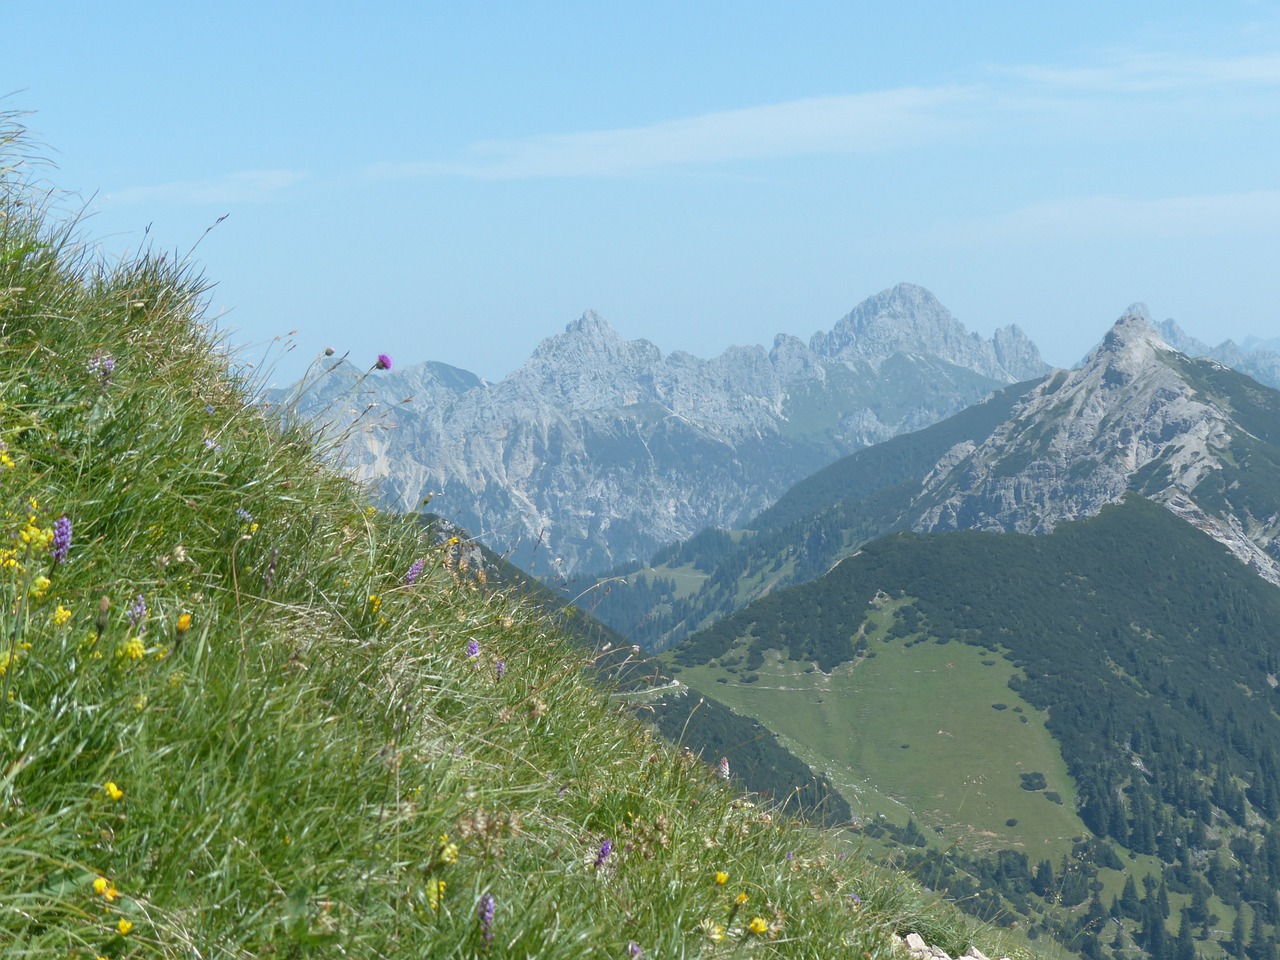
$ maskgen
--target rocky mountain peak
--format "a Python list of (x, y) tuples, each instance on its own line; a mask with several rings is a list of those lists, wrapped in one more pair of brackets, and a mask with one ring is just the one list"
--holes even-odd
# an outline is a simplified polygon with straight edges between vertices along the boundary
[(1276, 531), (1264, 524), (1246, 531), (1235, 517), (1215, 507), (1222, 494), (1200, 496), (1228, 466), (1236, 430), (1229, 409), (1208, 393), (1184, 359), (1166, 343), (1141, 304), (1128, 308), (1078, 370), (1060, 372), (1028, 393), (1008, 420), (979, 445), (957, 446), (938, 462), (926, 480), (918, 529), (939, 530), (972, 528), (1047, 534), (1060, 522), (1094, 514), (1133, 491), (1160, 502), (1217, 539), (1266, 578), (1280, 584)]
[(835, 324), (831, 331), (814, 333), (809, 347), (818, 356), (850, 362), (866, 362), (876, 366), (895, 354), (929, 355), (1006, 382), (1028, 379), (1042, 374), (1048, 369), (1034, 344), (1016, 327), (1003, 328), (990, 342), (969, 331), (927, 289), (910, 283), (900, 284), (866, 299)]

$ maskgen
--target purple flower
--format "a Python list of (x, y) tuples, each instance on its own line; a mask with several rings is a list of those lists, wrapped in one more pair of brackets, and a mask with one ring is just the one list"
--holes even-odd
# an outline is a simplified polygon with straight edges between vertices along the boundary
[(854, 905), (858, 905), (862, 903), (862, 899), (855, 893), (851, 893), (849, 896)]
[(480, 900), (479, 909), (479, 916), (482, 935), (487, 943), (491, 943), (494, 935), (492, 928), (496, 906), (495, 898), (489, 893), (485, 893)]
[(392, 358), (386, 354), (378, 354), (375, 366), (376, 369), (390, 371), (393, 366)]
[(98, 352), (94, 356), (85, 367), (90, 374), (98, 375), (104, 388), (109, 386), (111, 377), (115, 368), (116, 362), (110, 354)]
[(601, 844), (593, 865), (593, 869), (600, 869), (608, 859), (613, 849), (613, 845), (611, 839), (605, 839)]
[(643, 958), (643, 950), (636, 942), (630, 941), (628, 945), (628, 956), (634, 958)]
[(242, 507), (237, 507), (235, 511), (238, 518), (243, 522), (247, 524), (252, 524), (254, 521), (254, 516)]
[(505, 661), (498, 661), (495, 665), (495, 670), (496, 678), (500, 680), (505, 675), (506, 669)]
[(467, 656), (470, 658), (478, 657), (480, 650), (479, 642), (473, 639), (468, 642), (466, 649)]
[(71, 544), (72, 532), (72, 523), (64, 514), (55, 523), (53, 529), (53, 538), (50, 549), (55, 564), (64, 562), (67, 558)]
[(425, 560), (419, 559), (414, 562), (408, 570), (404, 578), (404, 584), (409, 585), (414, 584), (420, 576), (425, 566)]
[(141, 623), (145, 620), (147, 613), (147, 606), (143, 595), (139, 594), (130, 608), (128, 612), (128, 617), (131, 629), (138, 628)]

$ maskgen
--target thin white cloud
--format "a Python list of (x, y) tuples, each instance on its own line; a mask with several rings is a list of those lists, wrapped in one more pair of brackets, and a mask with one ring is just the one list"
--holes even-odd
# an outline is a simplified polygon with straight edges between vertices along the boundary
[(957, 87), (907, 88), (889, 91), (814, 98), (687, 117), (639, 127), (476, 143), (458, 160), (375, 164), (366, 172), (379, 177), (459, 176), (496, 179), (559, 176), (610, 176), (669, 166), (832, 154), (853, 154), (938, 139), (965, 125), (957, 109), (972, 97), (972, 91)]
[(109, 205), (128, 205), (144, 203), (158, 203), (184, 205), (254, 203), (272, 199), (308, 176), (305, 171), (289, 170), (269, 170), (265, 171), (242, 171), (204, 180), (185, 181), (159, 185), (133, 187), (107, 194), (102, 199)]
[(1115, 196), (1097, 196), (1046, 202), (1029, 205), (999, 216), (943, 226), (937, 233), (951, 241), (989, 240), (1015, 242), (1091, 240), (1101, 242), (1127, 238), (1147, 240), (1280, 234), (1280, 189), (1232, 193), (1193, 195), (1146, 199)]
[(993, 73), (1029, 82), (1038, 86), (1093, 93), (1148, 93), (1190, 90), (1204, 92), (1205, 88), (1228, 86), (1251, 88), (1265, 88), (1280, 85), (1280, 54), (1245, 55), (1234, 57), (1191, 57), (1167, 53), (1130, 53), (1113, 59), (1111, 63), (1098, 66), (1072, 67), (1039, 66), (1033, 65), (993, 68)]

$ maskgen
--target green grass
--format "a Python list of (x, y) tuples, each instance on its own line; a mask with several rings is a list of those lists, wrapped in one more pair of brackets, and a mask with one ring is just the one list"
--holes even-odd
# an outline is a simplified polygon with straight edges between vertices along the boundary
[[(872, 612), (868, 634), (872, 657), (840, 665), (829, 675), (769, 650), (756, 680), (743, 682), (750, 675), (725, 669), (742, 657), (746, 642), (707, 666), (684, 667), (680, 680), (713, 692), (732, 708), (758, 719), (784, 739), (786, 745), (816, 769), (826, 772), (861, 817), (883, 814), (900, 823), (912, 814), (924, 825), (940, 828), (939, 844), (958, 843), (975, 853), (1006, 846), (1022, 849), (1034, 861), (1046, 856), (1053, 860), (1071, 851), (1071, 839), (1087, 832), (1075, 814), (1075, 795), (1061, 753), (1045, 726), (1045, 717), (1007, 687), (1015, 668), (1002, 657), (965, 644), (910, 643), (909, 639), (883, 640), (893, 609)], [(1039, 791), (1023, 790), (1021, 774), (1044, 773), (1047, 787)], [(1060, 795), (1061, 805), (1046, 798), (1048, 791)]]
[[(362, 491), (328, 466), (326, 450), (309, 431), (253, 402), (259, 384), (228, 370), (214, 331), (201, 321), (206, 284), (187, 264), (150, 252), (108, 266), (77, 246), (78, 227), (42, 206), (13, 116), (2, 118), (0, 137), (0, 664), (0, 954), (7, 957), (627, 957), (633, 943), (648, 956), (891, 957), (891, 933), (915, 930), (954, 954), (976, 936), (955, 910), (896, 875), (835, 853), (829, 839), (735, 795), (692, 755), (662, 746), (591, 680), (589, 654), (559, 636), (537, 612), (496, 595), (460, 564), (458, 546), (426, 544), (416, 523), (374, 512)], [(54, 529), (71, 523), (66, 556), (55, 556)], [(978, 944), (993, 958), (1002, 952), (991, 931), (977, 931)], [(416, 583), (405, 582), (414, 561), (424, 562)]]

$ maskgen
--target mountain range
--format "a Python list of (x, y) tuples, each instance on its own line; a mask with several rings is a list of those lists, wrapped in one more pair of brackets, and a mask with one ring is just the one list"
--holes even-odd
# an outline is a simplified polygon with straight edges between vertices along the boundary
[(1125, 312), (1080, 368), (1011, 387), (938, 424), (849, 455), (802, 481), (737, 531), (708, 531), (656, 555), (648, 566), (637, 564), (611, 571), (596, 599), (596, 614), (619, 630), (658, 650), (775, 589), (818, 577), (868, 541), (898, 530), (937, 531), (967, 529), (1045, 534), (1063, 521), (1090, 516), (1131, 492), (1147, 496), (1214, 538), (1266, 580), (1280, 584), (1280, 492), (1274, 478), (1280, 475), (1280, 399), (1275, 392), (1211, 360), (1189, 358), (1166, 344), (1139, 304)]
[(517, 563), (549, 580), (647, 557), (661, 546), (685, 539), (705, 527), (738, 525), (769, 505), (791, 485), (846, 453), (943, 419), (1006, 384), (1047, 371), (1034, 344), (1015, 326), (999, 329), (989, 341), (970, 333), (924, 288), (902, 283), (862, 302), (828, 331), (816, 333), (809, 342), (779, 334), (772, 347), (735, 346), (709, 361), (678, 351), (666, 355), (646, 340), (626, 341), (598, 314), (587, 313), (538, 346), (526, 364), (494, 384), (446, 364), (429, 362), (370, 376), (343, 362), (329, 362), (318, 376), (273, 397), (300, 415), (330, 423), (344, 438), (346, 458), (359, 477), (376, 482), (383, 502), (392, 509), (413, 510), (429, 496), (434, 510), (476, 534)]

